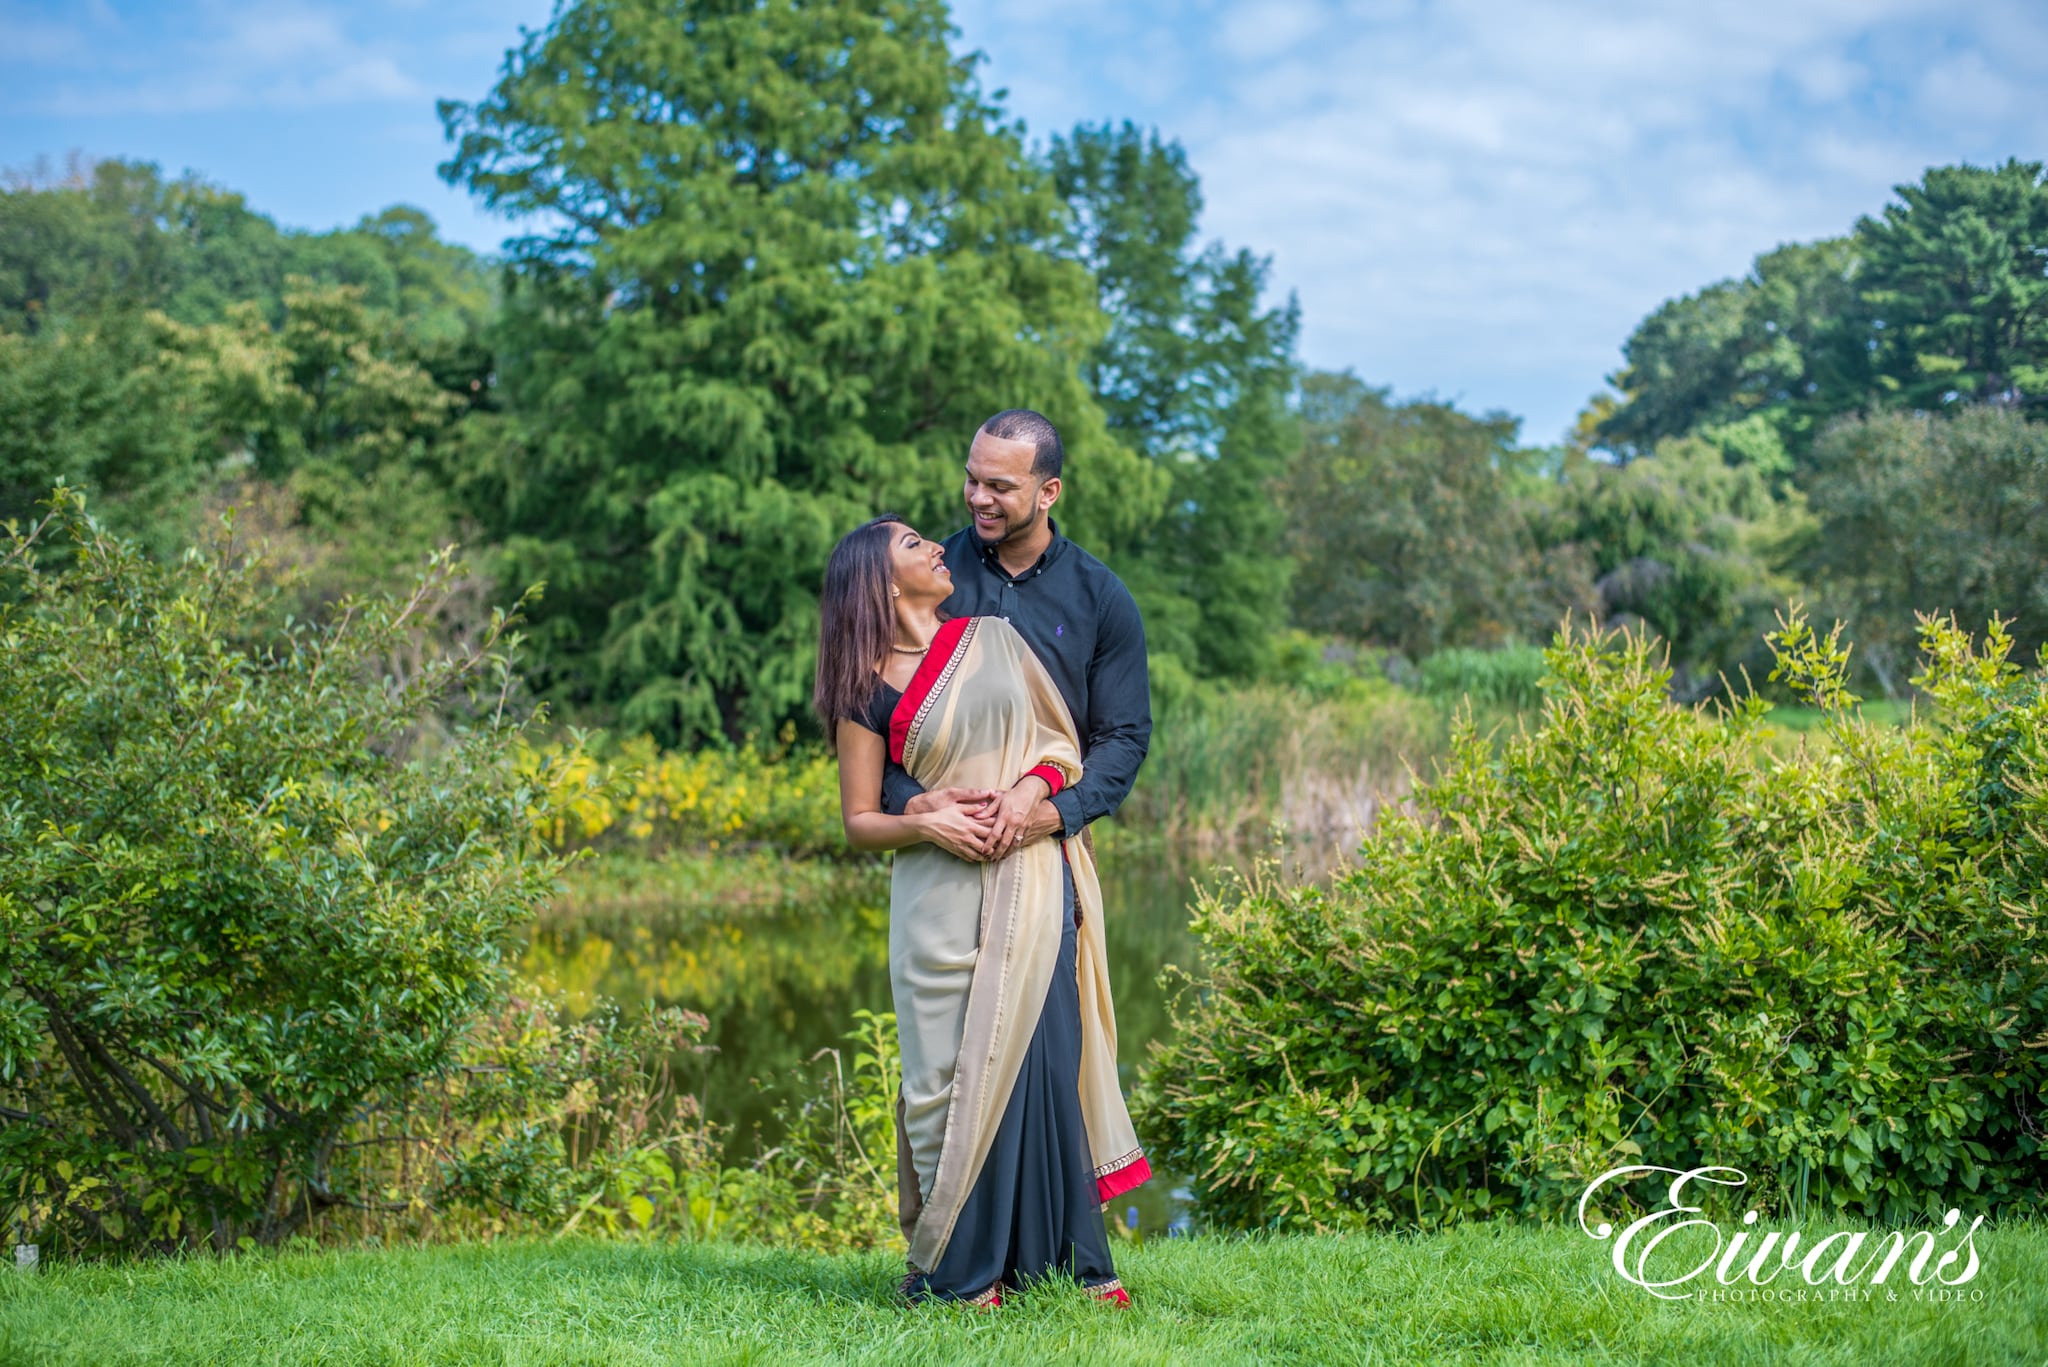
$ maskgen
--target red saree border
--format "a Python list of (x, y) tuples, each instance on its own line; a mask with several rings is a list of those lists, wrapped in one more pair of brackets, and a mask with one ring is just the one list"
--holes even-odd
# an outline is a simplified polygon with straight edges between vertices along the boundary
[(926, 712), (943, 679), (949, 675), (970, 634), (971, 617), (961, 617), (944, 622), (935, 633), (931, 647), (911, 679), (890, 717), (889, 756), (896, 763), (902, 765), (910, 733)]
[(1141, 1185), (1151, 1179), (1152, 1173), (1148, 1162), (1140, 1149), (1100, 1168), (1096, 1176), (1099, 1201), (1105, 1203)]
[(1120, 1279), (1114, 1277), (1105, 1282), (1084, 1284), (1085, 1288), (1098, 1300), (1122, 1308), (1130, 1308), (1130, 1298)]

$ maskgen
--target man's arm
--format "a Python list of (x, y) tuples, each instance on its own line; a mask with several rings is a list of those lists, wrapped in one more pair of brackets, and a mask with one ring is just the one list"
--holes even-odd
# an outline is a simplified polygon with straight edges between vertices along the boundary
[(1075, 838), (1089, 822), (1114, 812), (1128, 794), (1148, 750), (1151, 731), (1147, 655), (1141, 618), (1132, 595), (1118, 582), (1103, 604), (1094, 657), (1089, 665), (1089, 716), (1078, 720), (1086, 732), (1082, 778), (1050, 799), (1061, 817), (1063, 838)]
[(881, 782), (881, 811), (891, 815), (903, 815), (910, 801), (926, 791), (902, 766), (891, 759), (886, 762)]

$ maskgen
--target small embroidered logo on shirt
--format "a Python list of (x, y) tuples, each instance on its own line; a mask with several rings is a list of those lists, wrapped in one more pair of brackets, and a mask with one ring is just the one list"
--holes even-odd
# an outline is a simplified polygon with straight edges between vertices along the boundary
[(1062, 637), (1064, 633), (1064, 624), (1058, 624), (1055, 633), (1056, 637)]

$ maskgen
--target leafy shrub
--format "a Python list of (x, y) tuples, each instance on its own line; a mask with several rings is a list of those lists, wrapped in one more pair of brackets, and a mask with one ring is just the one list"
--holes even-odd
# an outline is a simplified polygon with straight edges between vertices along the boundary
[(412, 1185), (393, 1155), (384, 1156), (387, 1193), (412, 1197), (411, 1215), (395, 1226), (412, 1237), (547, 1231), (601, 1236), (770, 1242), (829, 1251), (873, 1246), (895, 1231), (894, 1104), (899, 1074), (893, 1016), (860, 1012), (846, 1051), (826, 1050), (815, 1063), (830, 1063), (799, 1078), (803, 1100), (783, 1112), (784, 1141), (747, 1167), (721, 1161), (727, 1133), (675, 1080), (673, 1063), (706, 1052), (704, 1016), (674, 1008), (630, 1014), (608, 1006), (570, 1023), (550, 1004), (515, 996), (473, 1033), (463, 1067), (422, 1099)]
[(558, 844), (721, 850), (766, 844), (791, 854), (850, 856), (841, 821), (836, 760), (819, 749), (788, 749), (787, 734), (781, 748), (709, 748), (692, 752), (661, 750), (644, 735), (615, 745), (599, 735), (522, 747), (518, 761), (523, 772), (540, 773), (562, 765), (580, 789), (548, 826), (548, 835)]
[(1981, 650), (1949, 621), (1923, 624), (1924, 688), (1937, 720), (1907, 729), (1857, 720), (1842, 682), (1847, 652), (1794, 616), (1768, 637), (1783, 676), (1830, 722), (1786, 752), (1755, 743), (1769, 706), (1754, 696), (1720, 714), (1672, 706), (1644, 638), (1563, 631), (1552, 644), (1542, 720), (1496, 749), (1464, 725), (1441, 777), (1419, 796), (1426, 818), (1392, 818), (1328, 892), (1256, 878), (1198, 911), (1210, 965), (1138, 1091), (1140, 1127), (1171, 1166), (1194, 1175), (1198, 1205), (1211, 1220), (1245, 1226), (1432, 1225), (1511, 1212), (1558, 1217), (1594, 1175), (1622, 1163), (1735, 1165), (1751, 1174), (1759, 1201), (1896, 1220), (1958, 1204), (1998, 1211), (2033, 1209), (2048, 1193), (2042, 1114), (2048, 1107), (2048, 973), (2037, 931), (2048, 857), (2048, 679), (2015, 667), (1997, 623)]
[[(870, 1017), (790, 1121), (788, 1142), (749, 1168), (724, 1165), (725, 1134), (674, 1081), (672, 1063), (704, 1051), (705, 1017), (676, 1009), (626, 1014), (606, 1004), (575, 1021), (513, 976), (518, 945), (572, 860), (548, 848), (569, 822), (599, 811), (605, 765), (571, 746), (527, 747), (520, 724), (503, 718), (514, 617), (500, 613), (468, 651), (425, 660), (410, 634), (463, 571), (444, 553), (405, 600), (345, 601), (324, 626), (275, 620), (276, 584), (231, 538), (159, 566), (86, 519), (78, 496), (61, 491), (41, 524), (9, 530), (0, 570), (0, 959), (0, 1186), (11, 1227), (62, 1252), (274, 1243), (287, 1238), (425, 1237), (549, 1229), (864, 1246), (887, 1232), (893, 1199), (894, 1021)], [(764, 761), (722, 755), (699, 769), (665, 756), (656, 767), (720, 793), (696, 830), (735, 831), (783, 806), (743, 806)], [(379, 667), (397, 655), (417, 661), (401, 682)], [(59, 570), (40, 560), (53, 533), (65, 541)]]
[[(409, 598), (345, 602), (323, 626), (270, 616), (271, 590), (232, 542), (232, 518), (213, 545), (160, 565), (101, 531), (76, 495), (59, 490), (48, 517), (25, 531), (10, 523), (0, 566), (0, 1038), (0, 1182), (15, 1217), (55, 1244), (112, 1248), (279, 1241), (331, 1210), (383, 1202), (370, 1179), (386, 1134), (401, 1133), (431, 1081), (448, 1084), (475, 1021), (507, 997), (510, 953), (565, 863), (538, 838), (570, 781), (559, 764), (515, 774), (510, 751), (520, 725), (504, 717), (513, 617), (499, 611), (472, 645), (394, 677), (372, 666), (400, 652), (460, 569), (447, 552), (436, 556)], [(61, 539), (61, 569), (40, 562), (49, 541)]]
[(1501, 708), (1534, 709), (1542, 704), (1539, 684), (1547, 669), (1543, 651), (1535, 646), (1513, 645), (1490, 650), (1455, 648), (1440, 650), (1426, 657), (1420, 665), (1420, 692), (1443, 701), (1455, 702), (1462, 699)]
[(846, 1048), (821, 1050), (812, 1060), (815, 1070), (807, 1080), (802, 1101), (781, 1111), (784, 1140), (756, 1165), (789, 1209), (773, 1213), (773, 1228), (755, 1231), (779, 1241), (828, 1251), (874, 1247), (897, 1238), (896, 1109), (901, 1073), (895, 1014), (855, 1010), (855, 1026), (842, 1037)]

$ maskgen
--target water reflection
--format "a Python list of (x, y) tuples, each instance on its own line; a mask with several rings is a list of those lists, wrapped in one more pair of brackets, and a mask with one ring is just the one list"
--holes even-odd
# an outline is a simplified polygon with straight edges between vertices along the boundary
[[(891, 1009), (887, 954), (887, 870), (837, 879), (813, 900), (799, 898), (725, 917), (694, 909), (671, 915), (654, 906), (633, 919), (560, 917), (535, 935), (524, 960), (528, 975), (566, 993), (571, 1010), (586, 1011), (599, 996), (629, 1007), (680, 1005), (706, 1015), (715, 1055), (677, 1062), (679, 1079), (703, 1096), (709, 1113), (735, 1125), (728, 1158), (742, 1162), (774, 1139), (774, 1109), (792, 1094), (794, 1073), (821, 1048), (840, 1044), (857, 1008)], [(1169, 1030), (1164, 969), (1193, 969), (1198, 948), (1187, 921), (1195, 878), (1213, 871), (1171, 850), (1108, 848), (1100, 861), (1122, 1074), (1128, 1091), (1152, 1043)], [(1115, 1224), (1149, 1235), (1163, 1233), (1183, 1214), (1186, 1199), (1173, 1197), (1181, 1179), (1160, 1171), (1153, 1182), (1118, 1200), (1107, 1214)]]

